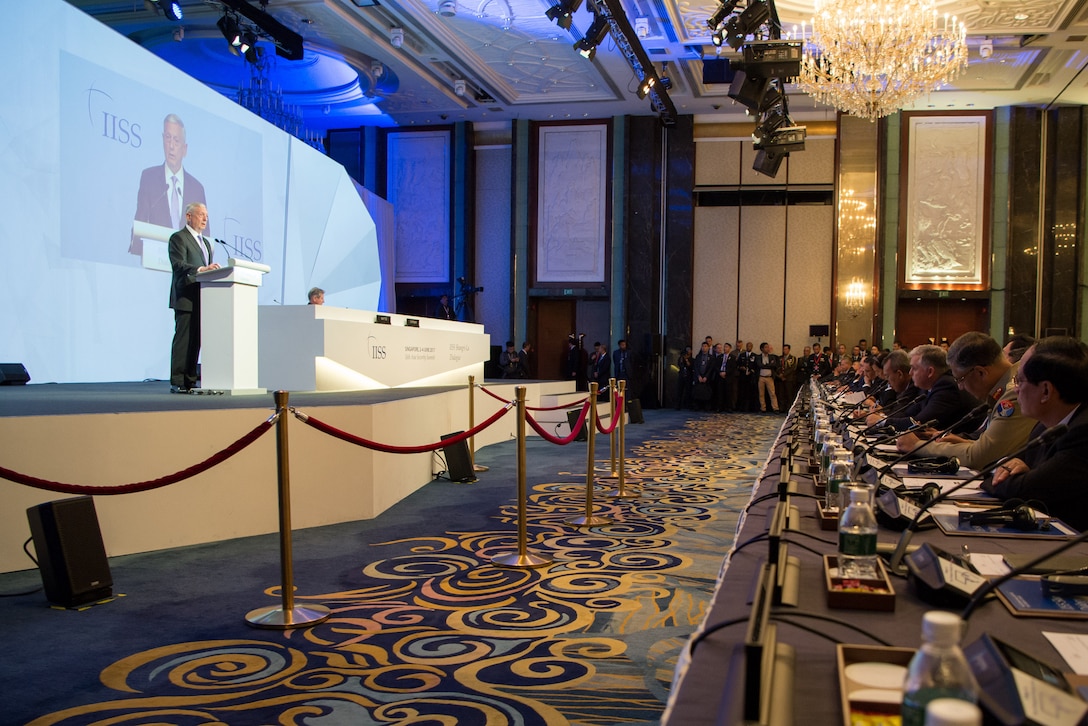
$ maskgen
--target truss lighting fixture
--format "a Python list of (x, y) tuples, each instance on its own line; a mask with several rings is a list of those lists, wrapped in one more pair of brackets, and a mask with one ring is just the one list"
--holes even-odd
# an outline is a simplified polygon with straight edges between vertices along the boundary
[(231, 52), (237, 55), (243, 42), (242, 31), (237, 17), (227, 12), (217, 21), (217, 25), (224, 37), (230, 45)]
[(405, 37), (404, 28), (395, 27), (390, 30), (390, 43), (395, 48), (401, 48), (403, 45)]
[(756, 155), (753, 165), (753, 170), (764, 175), (774, 178), (777, 174), (781, 165), (782, 161), (789, 154), (777, 154), (771, 151), (763, 150), (759, 150)]
[(741, 15), (732, 17), (725, 25), (725, 39), (734, 50), (739, 50), (744, 44), (747, 37), (758, 29), (770, 16), (770, 10), (765, 2), (759, 1), (750, 3)]
[(177, 0), (155, 0), (157, 6), (161, 9), (168, 20), (175, 22), (179, 22), (183, 17), (183, 11), (180, 4)]
[(556, 4), (551, 6), (545, 13), (547, 18), (557, 23), (558, 26), (566, 30), (570, 30), (572, 23), (572, 16), (582, 4), (582, 0), (561, 0)]
[(647, 96), (656, 83), (657, 79), (652, 75), (647, 75), (639, 85), (637, 92), (637, 97), (641, 100)]
[(727, 16), (733, 12), (739, 0), (727, 0), (722, 2), (712, 15), (707, 20), (707, 26), (713, 31), (717, 30)]
[(607, 34), (609, 27), (607, 19), (603, 15), (595, 14), (593, 22), (587, 31), (585, 37), (573, 44), (573, 46), (583, 58), (590, 60), (594, 58), (597, 46), (603, 41)]

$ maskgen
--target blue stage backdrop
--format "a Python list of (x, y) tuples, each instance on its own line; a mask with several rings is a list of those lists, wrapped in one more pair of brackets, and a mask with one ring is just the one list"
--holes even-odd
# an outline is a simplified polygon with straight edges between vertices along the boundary
[(260, 292), (260, 304), (304, 304), (309, 287), (324, 287), (328, 305), (384, 311), (377, 229), (353, 182), (340, 165), (259, 118), (61, 0), (13, 4), (0, 31), (0, 42), (13, 62), (4, 64), (5, 103), (0, 108), (0, 244), (5, 262), (0, 268), (0, 362), (24, 362), (35, 382), (119, 381), (168, 378), (173, 315), (168, 308), (169, 271), (163, 270), (164, 243), (145, 243), (134, 220), (169, 229), (174, 225), (167, 201), (166, 155), (181, 156), (184, 200), (204, 197), (209, 210), (209, 235), (226, 243), (215, 245), (215, 260), (244, 256), (272, 267)]

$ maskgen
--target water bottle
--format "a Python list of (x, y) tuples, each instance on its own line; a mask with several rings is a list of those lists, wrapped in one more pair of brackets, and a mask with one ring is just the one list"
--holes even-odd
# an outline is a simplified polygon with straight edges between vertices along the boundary
[(852, 466), (846, 450), (840, 447), (836, 447), (829, 472), (827, 488), (825, 494), (825, 511), (839, 511), (841, 504), (840, 493), (843, 487), (851, 481)]
[(962, 700), (950, 698), (937, 698), (926, 705), (925, 726), (981, 726), (983, 720), (981, 710), (976, 704)]
[(925, 726), (927, 704), (937, 699), (951, 698), (976, 703), (978, 687), (960, 645), (962, 630), (962, 620), (954, 613), (943, 611), (929, 611), (924, 615), (922, 627), (922, 646), (911, 660), (904, 684), (904, 698), (901, 713), (903, 726)]
[(820, 485), (826, 486), (828, 482), (831, 462), (835, 446), (832, 435), (828, 431), (824, 431), (824, 435), (822, 444), (820, 448), (820, 464), (819, 481)]
[(878, 527), (872, 504), (873, 487), (860, 482), (852, 482), (840, 487), (840, 496), (843, 507), (839, 522), (838, 568), (840, 577), (846, 579), (875, 579), (879, 577), (877, 566), (877, 535)]

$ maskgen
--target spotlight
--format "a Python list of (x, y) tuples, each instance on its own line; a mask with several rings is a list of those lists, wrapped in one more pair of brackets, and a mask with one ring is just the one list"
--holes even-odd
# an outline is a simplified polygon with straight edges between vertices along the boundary
[(158, 3), (167, 19), (176, 22), (180, 21), (184, 15), (180, 3), (176, 0), (163, 0)]
[(719, 25), (723, 22), (726, 16), (733, 12), (737, 4), (738, 0), (728, 0), (722, 2), (712, 15), (707, 20), (707, 25), (712, 31), (717, 29)]
[(649, 19), (645, 17), (639, 17), (635, 19), (634, 28), (636, 35), (641, 39), (646, 39), (649, 35)]
[(241, 31), (237, 17), (230, 14), (224, 14), (217, 22), (217, 26), (229, 44), (231, 52), (237, 55), (238, 49), (242, 44), (242, 38)]
[(658, 81), (661, 87), (662, 88), (667, 91), (671, 89), (673, 85), (670, 77), (661, 77)]
[(723, 38), (721, 30), (715, 30), (711, 37), (712, 44), (719, 50), (723, 43)]
[(656, 78), (652, 75), (647, 75), (640, 84), (637, 90), (637, 97), (641, 100), (647, 96), (656, 84)]
[(758, 110), (768, 89), (769, 79), (749, 75), (745, 70), (736, 70), (727, 95), (737, 102), (752, 110)]
[(438, 14), (444, 17), (454, 17), (457, 13), (457, 5), (456, 0), (440, 0), (438, 7)]
[(607, 19), (600, 15), (596, 15), (584, 38), (574, 44), (573, 47), (586, 59), (592, 60), (595, 55), (596, 48), (604, 39), (608, 32), (608, 23)]
[(769, 7), (763, 2), (752, 2), (741, 15), (730, 18), (725, 27), (725, 35), (726, 41), (734, 50), (738, 50), (744, 45), (745, 39), (762, 25), (770, 16)]
[[(805, 126), (781, 126), (771, 131), (764, 137), (755, 142), (756, 150), (764, 150), (777, 154), (784, 154), (793, 151), (803, 151), (805, 147), (805, 141), (807, 133)], [(755, 133), (752, 137), (755, 141)]]
[(568, 30), (571, 28), (572, 20), (572, 15), (582, 5), (582, 0), (561, 0), (556, 4), (551, 6), (545, 13), (547, 18), (555, 22), (563, 29)]
[(456, 79), (454, 82), (454, 89), (455, 95), (461, 97), (465, 95), (467, 87), (466, 81), (462, 79)]
[(752, 169), (757, 172), (773, 178), (776, 176), (783, 160), (789, 154), (779, 154), (764, 150), (759, 150), (756, 155)]
[(244, 31), (241, 37), (241, 41), (239, 47), (239, 51), (243, 54), (248, 54), (249, 50), (256, 45), (256, 35), (251, 31)]
[(384, 66), (382, 62), (378, 60), (372, 60), (371, 65), (371, 71), (374, 77), (378, 78), (382, 76), (384, 72)]
[(405, 34), (403, 28), (395, 27), (390, 30), (390, 43), (395, 48), (401, 48), (404, 42)]

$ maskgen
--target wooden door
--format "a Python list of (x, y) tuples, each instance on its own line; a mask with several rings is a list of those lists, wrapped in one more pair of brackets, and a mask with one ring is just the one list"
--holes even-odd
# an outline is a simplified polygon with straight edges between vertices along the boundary
[(896, 332), (895, 336), (908, 351), (915, 346), (932, 342), (938, 345), (944, 338), (950, 343), (963, 333), (970, 331), (989, 332), (989, 300), (982, 298), (962, 300), (958, 298), (924, 298), (920, 300), (913, 298), (901, 298), (897, 307)]
[(539, 379), (562, 379), (562, 364), (566, 355), (568, 334), (576, 331), (576, 301), (572, 299), (553, 299), (537, 298), (530, 307), (529, 326), (529, 338), (537, 351), (535, 377)]

